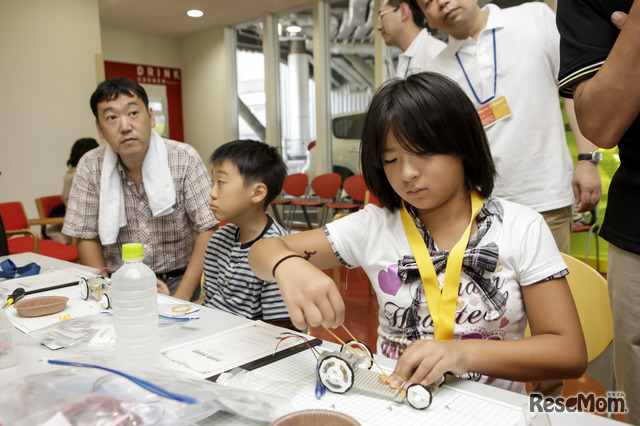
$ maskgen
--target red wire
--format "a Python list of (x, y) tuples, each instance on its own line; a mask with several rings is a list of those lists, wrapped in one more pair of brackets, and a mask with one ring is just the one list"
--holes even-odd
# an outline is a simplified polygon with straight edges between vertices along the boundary
[(310, 344), (307, 339), (304, 336), (294, 335), (293, 334), (288, 336), (279, 338), (279, 341), (274, 351), (274, 355), (277, 350), (280, 343), (285, 340), (289, 338), (298, 338), (303, 339), (303, 340), (311, 351), (315, 358), (318, 359), (318, 357)]

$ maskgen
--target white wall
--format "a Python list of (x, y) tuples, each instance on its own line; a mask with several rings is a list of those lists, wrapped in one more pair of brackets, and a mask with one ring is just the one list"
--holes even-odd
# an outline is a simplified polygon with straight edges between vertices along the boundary
[(102, 44), (104, 60), (111, 61), (181, 68), (184, 134), (185, 141), (197, 149), (205, 162), (216, 147), (227, 141), (237, 137), (237, 109), (233, 108), (236, 99), (235, 52), (235, 30), (222, 27), (218, 27), (179, 39), (141, 34), (129, 31), (107, 28), (102, 28)]
[(21, 200), (30, 218), (37, 218), (34, 197), (57, 194), (62, 191), (62, 181), (72, 144), (79, 137), (97, 137), (93, 118), (89, 106), (89, 98), (96, 85), (95, 54), (101, 54), (100, 26), (97, 0), (0, 0), (0, 173), (0, 202)]
[(109, 61), (139, 64), (176, 68), (180, 68), (181, 66), (178, 48), (178, 40), (174, 38), (142, 34), (124, 30), (102, 27), (101, 31), (102, 37), (102, 49), (104, 60)]
[(30, 218), (37, 217), (34, 198), (60, 193), (67, 160), (73, 142), (80, 137), (97, 137), (94, 120), (88, 104), (89, 98), (96, 86), (100, 73), (96, 68), (96, 55), (112, 61), (182, 68), (183, 110), (185, 140), (197, 149), (205, 160), (220, 144), (237, 137), (237, 123), (235, 61), (235, 31), (231, 28), (219, 27), (180, 39), (146, 35), (110, 28), (100, 29), (98, 0), (0, 0), (0, 158), (0, 202), (21, 200)]
[(182, 86), (185, 141), (195, 147), (205, 161), (218, 146), (237, 137), (237, 88), (235, 70), (235, 29), (218, 27), (179, 39), (179, 44), (182, 67)]

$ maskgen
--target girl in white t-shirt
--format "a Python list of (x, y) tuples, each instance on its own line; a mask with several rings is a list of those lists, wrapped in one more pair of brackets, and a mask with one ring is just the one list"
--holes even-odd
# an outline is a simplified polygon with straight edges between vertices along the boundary
[[(566, 266), (542, 217), (526, 207), (491, 197), (495, 170), (489, 147), (477, 112), (457, 83), (436, 73), (421, 73), (387, 83), (374, 95), (365, 120), (361, 150), (362, 169), (366, 183), (383, 207), (370, 206), (318, 229), (257, 242), (248, 253), (253, 273), (265, 280), (277, 280), (294, 325), (302, 329), (307, 326), (335, 327), (343, 323), (345, 306), (336, 285), (322, 270), (342, 266), (364, 268), (377, 294), (380, 308), (377, 353), (399, 361), (391, 378), (405, 387), (413, 383), (429, 384), (446, 372), (517, 391), (525, 388), (521, 382), (581, 376), (586, 366), (586, 349), (577, 312), (565, 278)], [(532, 337), (523, 338), (528, 319)]]

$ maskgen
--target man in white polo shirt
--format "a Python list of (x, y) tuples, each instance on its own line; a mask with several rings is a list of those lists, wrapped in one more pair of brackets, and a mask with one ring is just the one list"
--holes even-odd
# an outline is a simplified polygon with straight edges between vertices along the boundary
[(397, 46), (402, 52), (398, 58), (398, 62), (395, 70), (389, 65), (389, 77), (395, 77), (406, 78), (409, 74), (424, 71), (428, 63), (443, 50), (446, 44), (430, 35), (425, 26), (424, 18), (420, 10), (411, 5), (408, 0), (384, 0), (378, 13), (379, 17), (377, 28), (380, 32), (387, 46)]
[[(574, 173), (571, 157), (567, 145), (557, 86), (557, 77), (559, 66), (559, 38), (553, 11), (544, 3), (533, 2), (505, 9), (490, 3), (481, 9), (475, 0), (410, 0), (425, 13), (428, 25), (450, 35), (447, 47), (428, 66), (428, 70), (444, 73), (458, 82), (477, 108), (488, 136), (498, 175), (496, 182), (495, 195), (530, 207), (543, 215), (552, 232), (560, 250), (568, 254), (572, 220), (572, 204), (574, 200), (580, 203), (581, 212), (593, 209), (600, 199), (601, 187), (596, 156), (584, 155), (588, 159), (579, 161)], [(581, 135), (576, 124), (572, 101), (564, 101), (580, 154), (587, 154), (597, 151), (596, 147)]]

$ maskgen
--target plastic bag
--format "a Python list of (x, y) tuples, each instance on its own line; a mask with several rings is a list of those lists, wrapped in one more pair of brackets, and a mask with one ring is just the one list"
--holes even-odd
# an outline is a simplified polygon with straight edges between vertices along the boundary
[(146, 380), (171, 392), (189, 396), (198, 400), (194, 405), (159, 396), (116, 374), (88, 368), (66, 367), (52, 372), (32, 375), (4, 385), (4, 389), (11, 389), (11, 392), (3, 392), (0, 396), (0, 424), (23, 426), (36, 424), (55, 425), (166, 425), (189, 425), (201, 420), (220, 410), (259, 421), (270, 422), (277, 418), (284, 408), (284, 399), (278, 396), (245, 389), (239, 389), (203, 380), (177, 376), (175, 371), (158, 369), (153, 371), (132, 373), (137, 377)]
[(53, 349), (80, 347), (85, 347), (93, 341), (94, 346), (108, 347), (113, 345), (113, 322), (111, 317), (102, 313), (84, 316), (61, 321), (46, 327), (31, 332), (27, 335), (39, 343)]
[[(54, 350), (62, 348), (77, 348), (91, 350), (107, 350), (112, 349), (115, 341), (115, 333), (113, 327), (113, 318), (111, 312), (101, 312), (96, 314), (73, 318), (53, 324), (31, 332), (28, 335), (39, 343)], [(186, 326), (188, 322), (200, 319), (196, 317), (168, 317), (160, 315), (159, 320), (159, 328), (161, 333), (166, 329)]]

